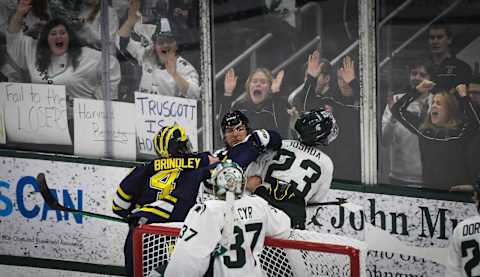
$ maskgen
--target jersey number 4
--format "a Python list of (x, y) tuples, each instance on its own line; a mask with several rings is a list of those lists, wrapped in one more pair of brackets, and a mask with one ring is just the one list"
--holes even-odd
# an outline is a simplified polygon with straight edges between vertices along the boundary
[(176, 182), (175, 182), (179, 175), (181, 171), (180, 169), (173, 169), (169, 170), (164, 170), (160, 171), (151, 177), (149, 183), (150, 183), (150, 187), (159, 191), (157, 194), (157, 200), (163, 199), (165, 196), (169, 195), (174, 188), (175, 188)]
[[(321, 174), (321, 170), (320, 166), (309, 159), (305, 159), (300, 162), (300, 167), (306, 171), (313, 170), (313, 174), (310, 175), (306, 174), (302, 180), (304, 182), (298, 183), (293, 180), (290, 180), (289, 183), (301, 192), (302, 196), (307, 195), (311, 188), (312, 184), (316, 182), (320, 178)], [(274, 157), (273, 160), (280, 161), (281, 156), (285, 158), (284, 162), (279, 164), (271, 164), (267, 170), (265, 178), (265, 182), (269, 183), (273, 187), (279, 183), (279, 181), (271, 175), (276, 171), (286, 171), (290, 170), (292, 166), (295, 161), (296, 157), (295, 153), (284, 149), (280, 149)], [(299, 174), (293, 171), (291, 176), (296, 176)]]

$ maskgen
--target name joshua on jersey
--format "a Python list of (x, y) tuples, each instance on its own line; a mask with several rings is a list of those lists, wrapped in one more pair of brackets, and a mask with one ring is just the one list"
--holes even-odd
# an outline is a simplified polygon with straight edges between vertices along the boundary
[(322, 152), (314, 147), (310, 146), (307, 146), (297, 141), (291, 141), (290, 143), (289, 141), (289, 146), (296, 148), (317, 158), (320, 158), (322, 154)]
[(199, 167), (201, 160), (200, 158), (165, 158), (161, 159), (158, 159), (154, 160), (154, 171), (168, 170), (173, 168), (194, 169)]

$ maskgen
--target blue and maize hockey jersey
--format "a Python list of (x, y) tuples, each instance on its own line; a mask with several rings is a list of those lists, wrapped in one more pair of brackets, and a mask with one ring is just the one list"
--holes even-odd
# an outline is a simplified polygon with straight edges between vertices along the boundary
[(116, 194), (113, 200), (113, 212), (124, 218), (129, 217), (139, 218), (143, 217), (147, 219), (149, 223), (160, 222), (183, 221), (191, 207), (195, 204), (200, 184), (204, 180), (210, 177), (208, 152), (204, 152), (181, 157), (160, 158), (153, 160), (144, 166), (138, 166), (126, 177), (122, 180), (116, 191)]
[(268, 149), (271, 150), (276, 150), (280, 148), (282, 143), (282, 140), (280, 136), (276, 131), (270, 130), (260, 129), (262, 130), (256, 130), (246, 137), (244, 141), (233, 146), (234, 147), (223, 148), (215, 152), (215, 156), (216, 156), (222, 161), (229, 159), (237, 163), (245, 170), (250, 163), (256, 160), (259, 155)]

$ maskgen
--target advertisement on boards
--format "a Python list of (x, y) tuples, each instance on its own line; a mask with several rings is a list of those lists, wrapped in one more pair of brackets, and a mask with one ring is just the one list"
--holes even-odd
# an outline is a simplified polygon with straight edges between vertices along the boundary
[[(129, 172), (130, 168), (6, 157), (0, 157), (0, 255), (22, 256), (112, 265), (123, 265), (123, 243), (128, 230), (126, 224), (81, 216), (49, 209), (41, 197), (35, 177), (40, 171), (45, 173), (49, 186), (56, 195), (60, 203), (66, 206), (114, 216), (111, 210), (111, 202), (117, 185)], [(314, 206), (307, 208), (307, 230), (343, 236), (365, 241), (368, 247), (366, 276), (443, 276), (447, 247), (454, 228), (460, 221), (477, 213), (473, 203), (457, 202), (330, 189), (325, 201), (334, 201), (338, 199), (346, 199), (349, 205)]]
[(73, 261), (89, 263), (113, 265), (123, 265), (123, 243), (128, 230), (127, 224), (93, 218), (62, 211), (51, 210), (44, 201), (39, 192), (39, 186), (35, 179), (39, 172), (45, 173), (48, 185), (61, 204), (67, 207), (115, 216), (111, 211), (112, 199), (117, 185), (129, 172), (129, 168), (113, 167), (53, 161), (0, 157), (0, 255), (8, 255)]

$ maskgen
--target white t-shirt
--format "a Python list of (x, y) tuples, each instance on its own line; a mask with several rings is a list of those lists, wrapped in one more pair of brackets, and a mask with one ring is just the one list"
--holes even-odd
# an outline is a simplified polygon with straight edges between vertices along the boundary
[[(47, 71), (47, 76), (43, 73), (38, 71), (36, 64), (37, 41), (25, 35), (21, 32), (17, 33), (7, 33), (8, 51), (12, 57), (16, 60), (19, 66), (28, 70), (30, 77), (32, 83), (47, 83), (55, 85), (65, 85), (66, 89), (68, 116), (70, 119), (73, 114), (73, 98), (103, 99), (101, 78), (102, 74), (102, 59), (101, 52), (87, 47), (82, 47), (82, 51), (78, 61), (78, 65), (74, 70), (73, 65), (68, 63), (68, 52), (61, 56), (52, 56), (50, 65)], [(114, 57), (110, 55), (110, 68), (109, 73), (110, 77), (111, 99), (117, 99), (117, 91), (121, 75), (118, 60)]]
[[(234, 202), (234, 226), (233, 230), (235, 241), (224, 254), (214, 258), (214, 276), (219, 277), (242, 277), (247, 276), (251, 277), (262, 276), (259, 259), (259, 255), (263, 249), (265, 236), (277, 237), (286, 239), (290, 233), (290, 219), (284, 212), (272, 207), (264, 200), (257, 196), (246, 196)], [(210, 200), (202, 204), (198, 204), (192, 208), (186, 218), (182, 229), (180, 238), (177, 242), (175, 248), (165, 272), (165, 277), (187, 277), (202, 276), (207, 271), (212, 253), (214, 252), (222, 237), (221, 231), (224, 226), (224, 212), (226, 208), (226, 202), (219, 200)]]
[[(161, 68), (158, 64), (155, 57), (148, 53), (153, 49), (143, 47), (140, 42), (130, 39), (126, 48), (127, 51), (135, 58), (142, 68), (142, 75), (138, 91), (148, 93), (170, 96), (182, 96), (175, 81), (165, 68)], [(189, 86), (186, 95), (187, 98), (196, 99), (200, 99), (200, 95), (199, 76), (196, 70), (188, 61), (177, 55), (176, 69), (179, 74), (188, 82)], [(120, 38), (117, 34), (117, 47), (120, 48)]]
[(280, 150), (267, 152), (249, 165), (245, 173), (247, 177), (256, 176), (261, 177), (264, 184), (267, 187), (276, 185), (276, 180), (282, 181), (294, 186), (304, 195), (305, 203), (318, 203), (322, 201), (326, 195), (330, 187), (333, 174), (333, 164), (330, 157), (315, 147), (307, 146), (296, 140), (283, 140), (282, 145)]
[(480, 276), (480, 215), (478, 215), (467, 219), (458, 224), (454, 231), (453, 235), (450, 241), (448, 252), (448, 256), (445, 277), (457, 277)]

